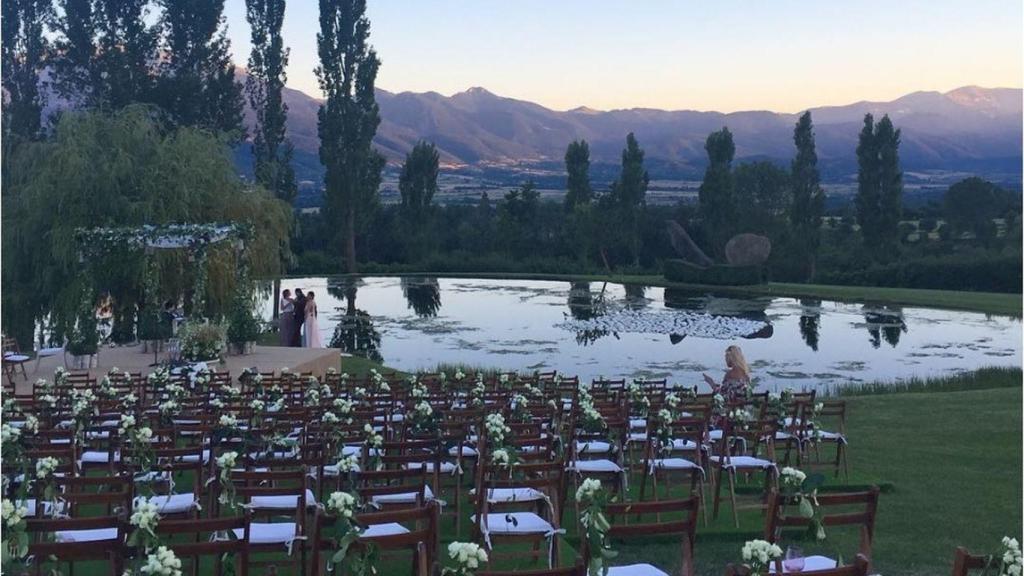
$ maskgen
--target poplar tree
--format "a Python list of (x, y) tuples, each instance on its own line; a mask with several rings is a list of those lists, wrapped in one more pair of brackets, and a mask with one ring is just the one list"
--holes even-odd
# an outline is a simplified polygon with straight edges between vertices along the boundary
[(242, 85), (235, 80), (235, 67), (231, 60), (230, 47), (223, 15), (224, 0), (160, 0), (162, 15), (160, 25), (162, 29), (162, 40), (160, 48), (164, 55), (160, 68), (157, 100), (179, 125), (200, 127), (230, 134), (235, 142), (243, 136), (243, 108)]
[(4, 0), (0, 5), (0, 64), (2, 68), (2, 86), (5, 93), (2, 114), (3, 133), (5, 137), (13, 135), (27, 139), (34, 139), (41, 133), (41, 114), (45, 104), (45, 97), (39, 89), (39, 75), (46, 63), (49, 44), (43, 32), (54, 14), (49, 0)]
[(711, 252), (720, 255), (724, 254), (724, 247), (733, 230), (735, 218), (734, 190), (735, 186), (731, 166), (735, 153), (735, 148), (732, 133), (724, 126), (722, 130), (711, 133), (706, 139), (705, 146), (709, 162), (705, 172), (703, 181), (698, 192), (699, 212), (702, 218), (705, 235)]
[(384, 157), (371, 146), (380, 120), (379, 108), (375, 100), (374, 85), (380, 62), (375, 51), (368, 43), (370, 23), (365, 14), (366, 0), (319, 0), (320, 31), (317, 36), (319, 65), (315, 70), (324, 99), (318, 112), (318, 133), (321, 141), (319, 154), (321, 163), (325, 166), (325, 219), (336, 226), (342, 235), (347, 272), (352, 273), (357, 271), (355, 238), (359, 227), (364, 225), (368, 214), (376, 207)]
[(626, 147), (622, 150), (622, 164), (619, 178), (612, 184), (611, 195), (620, 217), (620, 225), (626, 234), (626, 243), (634, 266), (639, 265), (640, 239), (639, 223), (640, 219), (640, 214), (646, 204), (646, 193), (649, 182), (649, 176), (644, 167), (644, 152), (632, 132), (627, 135)]
[(804, 266), (805, 278), (809, 280), (814, 277), (816, 258), (821, 239), (821, 221), (824, 210), (824, 193), (820, 184), (820, 176), (817, 166), (817, 158), (811, 113), (807, 111), (799, 119), (794, 130), (794, 141), (796, 148), (796, 153), (791, 166), (792, 202), (789, 213), (792, 236), (791, 248), (795, 255)]
[(586, 140), (580, 140), (569, 143), (565, 155), (565, 163), (567, 174), (567, 191), (564, 204), (566, 212), (572, 212), (578, 204), (589, 204), (593, 195), (589, 174), (590, 162), (589, 146)]
[(434, 144), (426, 141), (419, 141), (407, 155), (399, 177), (399, 189), (401, 196), (401, 210), (408, 221), (413, 224), (420, 225), (424, 224), (431, 206), (433, 197), (438, 188), (439, 160), (439, 154)]
[(854, 203), (864, 245), (875, 259), (887, 260), (895, 254), (899, 236), (898, 226), (902, 211), (902, 173), (899, 166), (898, 148), (900, 141), (900, 131), (894, 127), (887, 114), (876, 125), (871, 114), (866, 113), (857, 148), (858, 168), (858, 188)]
[(252, 49), (249, 58), (245, 87), (250, 106), (255, 116), (255, 123), (252, 148), (254, 157), (254, 172), (256, 180), (280, 199), (290, 203), (294, 200), (297, 191), (292, 160), (294, 151), (291, 142), (286, 138), (287, 106), (282, 99), (290, 50), (283, 45), (281, 33), (286, 4), (285, 0), (246, 0), (246, 17), (250, 26)]

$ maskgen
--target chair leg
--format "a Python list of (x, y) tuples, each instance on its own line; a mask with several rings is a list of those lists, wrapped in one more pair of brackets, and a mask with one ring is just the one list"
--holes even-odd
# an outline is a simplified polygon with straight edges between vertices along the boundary
[(719, 513), (721, 495), (721, 491), (723, 480), (724, 469), (720, 466), (716, 470), (717, 473), (714, 476), (713, 480), (715, 487), (713, 518), (717, 520)]
[(730, 491), (730, 495), (732, 507), (732, 512), (736, 528), (739, 528), (737, 504), (735, 489), (735, 473), (732, 469), (729, 472)]

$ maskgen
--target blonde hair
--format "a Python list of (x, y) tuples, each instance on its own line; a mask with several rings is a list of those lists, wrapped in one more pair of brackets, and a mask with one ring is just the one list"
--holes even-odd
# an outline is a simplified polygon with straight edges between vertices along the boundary
[(741, 349), (735, 345), (730, 345), (726, 350), (726, 361), (727, 365), (738, 369), (749, 379), (750, 377), (750, 370)]

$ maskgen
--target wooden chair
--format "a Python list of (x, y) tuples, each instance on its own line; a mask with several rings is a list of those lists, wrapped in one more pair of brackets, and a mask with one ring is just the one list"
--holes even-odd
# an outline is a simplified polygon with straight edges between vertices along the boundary
[[(412, 551), (412, 569), (410, 573), (416, 576), (431, 576), (436, 562), (439, 533), (438, 504), (431, 502), (422, 507), (360, 514), (356, 515), (355, 522), (364, 529), (354, 548), (358, 549), (371, 544), (381, 551), (387, 553)], [(330, 531), (337, 519), (321, 510), (316, 518), (311, 546), (312, 552), (312, 576), (321, 576), (327, 573), (326, 563), (337, 547), (329, 535)]]
[[(261, 554), (287, 552), (292, 559), (297, 574), (305, 574), (306, 552), (305, 546), (307, 498), (311, 493), (307, 485), (308, 478), (302, 469), (293, 471), (236, 471), (231, 474), (232, 481), (236, 483), (235, 494), (248, 508), (253, 517), (265, 516), (269, 521), (275, 518), (287, 518), (282, 522), (250, 522), (249, 527), (249, 554)], [(250, 559), (250, 565), (277, 566), (274, 560), (255, 562)], [(241, 529), (235, 529), (236, 536), (241, 536)]]
[[(645, 539), (653, 535), (681, 535), (681, 576), (694, 576), (694, 549), (697, 521), (699, 515), (700, 501), (697, 496), (682, 500), (669, 500), (641, 502), (613, 503), (606, 505), (605, 512), (611, 525), (606, 535), (610, 539)], [(633, 576), (659, 576), (665, 572), (649, 564), (641, 564), (613, 567), (612, 571), (627, 573)], [(586, 547), (586, 539), (584, 539), (584, 558), (588, 558)], [(662, 520), (662, 515), (671, 515), (670, 519)], [(648, 518), (655, 517), (653, 521)]]
[[(800, 573), (812, 576), (866, 576), (869, 572), (869, 561), (862, 555), (858, 554), (855, 559), (853, 564), (845, 566), (821, 570), (806, 570)], [(731, 564), (726, 569), (725, 576), (750, 576), (751, 572), (749, 568), (742, 565), (738, 566)]]
[[(821, 521), (827, 529), (839, 526), (849, 526), (858, 528), (860, 532), (860, 541), (858, 553), (866, 558), (870, 564), (879, 493), (879, 489), (876, 485), (870, 491), (849, 493), (818, 493), (817, 498)], [(787, 504), (784, 496), (777, 492), (772, 492), (769, 496), (765, 525), (764, 540), (778, 545), (785, 529), (807, 529), (811, 521), (795, 513), (785, 514)], [(813, 557), (822, 561), (831, 561), (834, 567), (836, 561), (823, 557)]]
[(993, 565), (994, 561), (993, 557), (988, 555), (971, 555), (965, 547), (957, 547), (955, 553), (952, 576), (969, 576), (971, 571), (976, 570), (982, 570), (982, 574)]
[(23, 376), (23, 380), (27, 381), (27, 374), (25, 369), (25, 365), (31, 357), (21, 352), (15, 339), (8, 337), (2, 337), (2, 363), (4, 371), (9, 383), (13, 385), (15, 376), (19, 367)]
[(587, 576), (587, 567), (583, 564), (579, 564), (569, 567), (525, 571), (520, 570), (508, 571), (490, 571), (488, 570), (476, 572), (476, 576)]
[(120, 576), (123, 571), (127, 529), (123, 514), (86, 518), (72, 518), (50, 519), (30, 518), (26, 520), (26, 530), (30, 537), (28, 556), (33, 559), (33, 573), (37, 576), (43, 574), (43, 564), (51, 559), (61, 562), (68, 562), (73, 567), (74, 563), (80, 561), (104, 561), (108, 563), (110, 576)]
[[(715, 443), (716, 447), (713, 454), (709, 457), (715, 490), (713, 517), (717, 519), (720, 505), (722, 488), (727, 478), (735, 526), (739, 528), (738, 511), (742, 506), (737, 503), (736, 492), (736, 482), (738, 475), (764, 474), (764, 493), (759, 503), (746, 505), (742, 507), (762, 509), (765, 505), (768, 495), (773, 488), (777, 487), (778, 471), (774, 458), (774, 441), (777, 423), (774, 419), (762, 417), (746, 426), (732, 421), (728, 418), (722, 418), (721, 434)], [(732, 454), (738, 439), (740, 445), (754, 447), (750, 454)], [(756, 451), (763, 446), (766, 455), (758, 456)]]
[(698, 495), (702, 503), (704, 524), (707, 524), (705, 489), (705, 467), (703, 441), (705, 437), (707, 421), (706, 417), (690, 417), (677, 419), (669, 424), (672, 430), (672, 445), (664, 447), (659, 446), (657, 438), (653, 437), (652, 431), (648, 431), (649, 438), (645, 455), (645, 473), (641, 480), (640, 499), (644, 500), (647, 475), (652, 477), (652, 499), (659, 500), (659, 483), (663, 482), (665, 490), (665, 497), (671, 499), (671, 481), (674, 476), (679, 476), (682, 482), (690, 484), (690, 495)]
[[(221, 576), (224, 572), (224, 560), (234, 556), (233, 560), (236, 564), (234, 575), (247, 576), (249, 564), (248, 556), (250, 541), (249, 527), (250, 521), (248, 515), (234, 517), (203, 519), (171, 520), (161, 519), (154, 532), (161, 538), (161, 543), (169, 548), (185, 564), (187, 560), (191, 565), (192, 576), (199, 576), (202, 557), (214, 557), (214, 574)], [(234, 537), (227, 537), (227, 531), (234, 532)], [(210, 573), (203, 570), (204, 575)], [(174, 537), (185, 537), (180, 539)]]

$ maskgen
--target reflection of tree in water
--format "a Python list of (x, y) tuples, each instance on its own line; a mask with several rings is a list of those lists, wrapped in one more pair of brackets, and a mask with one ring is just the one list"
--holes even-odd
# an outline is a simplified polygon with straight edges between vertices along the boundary
[[(589, 282), (571, 282), (568, 300), (569, 311), (572, 318), (579, 320), (588, 320), (603, 315), (606, 310), (605, 292), (603, 288), (596, 296), (591, 291)], [(609, 331), (601, 329), (577, 330), (575, 337), (577, 344), (584, 346), (591, 344), (603, 337), (608, 335)]]
[(437, 316), (438, 312), (441, 307), (441, 296), (437, 278), (412, 278), (402, 277), (401, 286), (406, 299), (408, 308), (412, 309), (417, 316), (423, 318)]
[(898, 307), (883, 306), (883, 307), (864, 308), (864, 315), (869, 335), (869, 340), (874, 348), (879, 348), (882, 340), (894, 348), (898, 345), (901, 334), (908, 332), (908, 328), (904, 320), (902, 308)]
[(356, 308), (356, 298), (358, 286), (362, 282), (357, 279), (344, 278), (337, 281), (329, 279), (328, 286), (328, 293), (337, 298), (343, 298), (347, 301), (344, 313), (339, 319), (330, 342), (330, 347), (339, 348), (344, 352), (369, 359), (379, 363), (383, 363), (383, 358), (380, 352), (381, 336), (374, 326), (371, 316), (365, 311)]
[(644, 285), (634, 284), (624, 284), (626, 304), (631, 309), (642, 309), (647, 307), (650, 301), (644, 296), (648, 287)]
[[(666, 308), (682, 310), (697, 313), (702, 313), (717, 317), (725, 317), (742, 318), (764, 323), (764, 327), (753, 333), (741, 337), (745, 339), (770, 339), (774, 333), (774, 327), (767, 314), (767, 308), (772, 302), (771, 298), (748, 298), (733, 296), (719, 296), (687, 290), (674, 288), (666, 288), (664, 292), (664, 304)], [(672, 334), (669, 339), (674, 345), (686, 338), (686, 334)]]
[(813, 351), (817, 352), (819, 344), (819, 334), (820, 312), (821, 300), (801, 300), (800, 302), (803, 309), (799, 322), (800, 332), (804, 341)]

